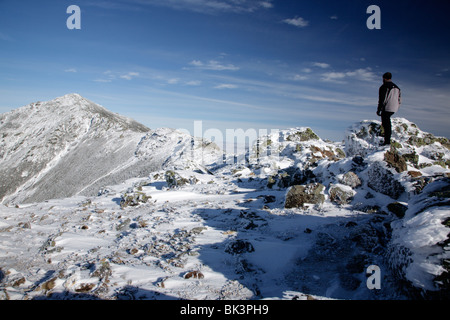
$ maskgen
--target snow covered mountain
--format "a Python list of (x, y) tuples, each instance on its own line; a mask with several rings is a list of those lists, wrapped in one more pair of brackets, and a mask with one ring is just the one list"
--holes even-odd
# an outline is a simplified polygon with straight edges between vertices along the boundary
[[(382, 128), (379, 121), (363, 121), (349, 127), (344, 143), (324, 141), (309, 128), (292, 128), (261, 137), (242, 163), (222, 162), (222, 153), (216, 147), (170, 129), (149, 130), (122, 118), (109, 122), (91, 115), (95, 123), (110, 123), (108, 134), (123, 134), (133, 147), (123, 144), (119, 151), (100, 138), (107, 133), (102, 129), (84, 131), (83, 138), (74, 139), (47, 161), (43, 173), (21, 172), (19, 176), (32, 177), (29, 183), (21, 183), (15, 192), (5, 197), (20, 205), (0, 206), (0, 299), (252, 299), (448, 299), (450, 295), (449, 261), (450, 257), (450, 144), (448, 139), (424, 132), (415, 124), (400, 118), (393, 118), (393, 144), (382, 148)], [(87, 194), (86, 182), (71, 176), (77, 184), (70, 197), (26, 204), (15, 199), (34, 199), (47, 178), (65, 174), (68, 169), (51, 172), (62, 165), (67, 156), (80, 165), (91, 165), (95, 158), (85, 163), (73, 150), (89, 149), (90, 143), (102, 149), (96, 153), (109, 168), (87, 183), (94, 192)], [(2, 161), (10, 159), (28, 142), (20, 139), (17, 119), (10, 113), (1, 117), (4, 151)], [(375, 287), (367, 272), (374, 266), (381, 271)], [(31, 152), (39, 159), (36, 147), (15, 157), (20, 162)], [(203, 150), (203, 161), (185, 155)], [(113, 162), (114, 151), (128, 153), (119, 161)], [(82, 97), (70, 95), (61, 99), (83, 101)], [(43, 151), (55, 150), (44, 144)]]
[(72, 196), (76, 194), (95, 195), (101, 187), (110, 184), (115, 184), (133, 177), (143, 177), (169, 163), (178, 155), (191, 146), (191, 137), (170, 129), (151, 130), (138, 122), (113, 113), (77, 94), (69, 94), (47, 102), (36, 102), (2, 115), (0, 119), (0, 200), (4, 203), (27, 203)]

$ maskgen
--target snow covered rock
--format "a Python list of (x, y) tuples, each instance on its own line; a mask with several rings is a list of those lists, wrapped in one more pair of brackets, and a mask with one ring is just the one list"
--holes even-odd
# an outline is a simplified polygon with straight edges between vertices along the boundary
[(450, 179), (444, 178), (427, 185), (422, 192), (411, 199), (409, 206), (404, 218), (393, 222), (392, 240), (389, 246), (389, 259), (392, 269), (397, 271), (398, 277), (406, 281), (421, 294), (432, 297), (436, 295), (441, 298), (450, 298), (450, 290), (449, 264), (450, 258), (450, 224)]
[(405, 189), (401, 183), (396, 179), (393, 173), (382, 164), (377, 162), (371, 164), (367, 172), (368, 179), (367, 185), (372, 189), (378, 192), (389, 196), (394, 199), (398, 199), (405, 191)]
[(339, 185), (332, 185), (329, 190), (330, 199), (331, 201), (341, 205), (348, 204), (350, 203), (354, 196), (356, 192), (350, 187), (349, 186), (341, 185), (337, 184)]
[(321, 204), (325, 201), (325, 197), (323, 193), (325, 186), (319, 183), (312, 183), (305, 185), (296, 185), (290, 188), (286, 196), (285, 204), (285, 208), (302, 208), (306, 204)]

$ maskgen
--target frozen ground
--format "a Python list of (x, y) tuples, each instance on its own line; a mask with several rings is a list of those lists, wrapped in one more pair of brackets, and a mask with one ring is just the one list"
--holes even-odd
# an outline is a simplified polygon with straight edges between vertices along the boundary
[[(236, 185), (234, 176), (195, 174), (199, 183), (176, 190), (167, 190), (165, 181), (131, 180), (126, 184), (111, 187), (106, 194), (93, 198), (77, 197), (12, 208), (2, 207), (0, 219), (0, 241), (2, 277), (8, 279), (8, 284), (0, 293), (4, 299), (54, 298), (59, 299), (88, 297), (92, 298), (175, 299), (237, 299), (286, 298), (314, 296), (337, 298), (385, 299), (400, 298), (390, 283), (388, 274), (383, 274), (383, 289), (377, 292), (366, 288), (365, 267), (353, 273), (345, 271), (347, 260), (358, 256), (360, 248), (344, 239), (346, 234), (376, 219), (388, 219), (379, 215), (365, 214), (330, 205), (301, 211), (297, 209), (282, 209), (285, 192), (264, 190)], [(151, 197), (147, 203), (122, 209), (120, 205), (121, 194), (143, 182), (142, 192)], [(344, 290), (340, 278), (351, 277), (350, 283), (360, 283), (359, 290)], [(368, 263), (381, 265), (381, 260), (375, 255), (367, 257)]]

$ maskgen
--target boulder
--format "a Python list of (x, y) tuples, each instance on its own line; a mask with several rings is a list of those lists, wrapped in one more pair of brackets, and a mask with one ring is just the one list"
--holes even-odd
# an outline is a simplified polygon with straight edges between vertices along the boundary
[(352, 189), (351, 187), (342, 185), (333, 185), (332, 187), (331, 185), (329, 192), (331, 202), (332, 201), (342, 205), (350, 203), (355, 193)]
[(325, 188), (325, 186), (319, 183), (312, 183), (305, 185), (296, 185), (290, 188), (286, 195), (285, 208), (303, 208), (305, 203), (314, 204), (321, 204), (325, 201), (325, 197), (323, 193), (322, 193)]
[(398, 173), (400, 173), (407, 170), (407, 166), (406, 159), (401, 155), (394, 149), (393, 150), (387, 151), (384, 156), (384, 160), (388, 163), (389, 166), (394, 168)]
[(361, 185), (361, 181), (356, 173), (350, 171), (343, 175), (343, 176), (340, 180), (341, 183), (352, 188), (355, 188)]
[(376, 191), (389, 196), (394, 199), (398, 199), (405, 190), (401, 183), (396, 180), (393, 173), (378, 162), (374, 162), (368, 170), (368, 186), (372, 189)]

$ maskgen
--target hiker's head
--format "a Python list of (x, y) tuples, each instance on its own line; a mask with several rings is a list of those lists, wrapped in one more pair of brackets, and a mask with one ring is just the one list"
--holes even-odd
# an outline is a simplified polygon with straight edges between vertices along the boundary
[(392, 74), (390, 72), (386, 72), (383, 76), (383, 81), (390, 81), (392, 78)]

